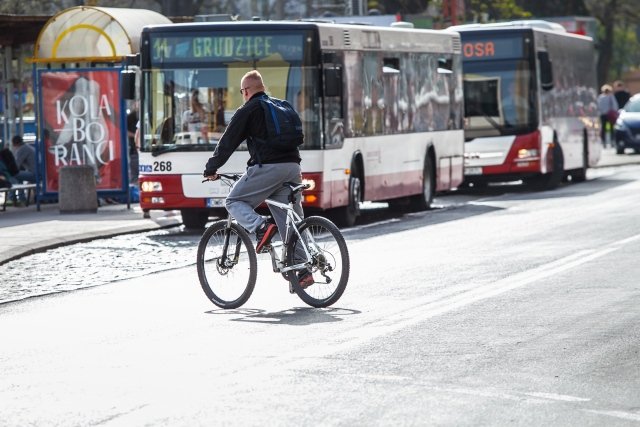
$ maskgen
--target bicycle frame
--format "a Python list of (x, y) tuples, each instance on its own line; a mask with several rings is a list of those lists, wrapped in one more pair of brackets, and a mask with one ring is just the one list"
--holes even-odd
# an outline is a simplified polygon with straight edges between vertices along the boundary
[(292, 206), (292, 203), (286, 204), (269, 199), (264, 200), (269, 205), (286, 211), (286, 228), (280, 256), (279, 258), (275, 250), (272, 245), (270, 252), (274, 272), (278, 272), (285, 273), (294, 270), (299, 270), (308, 266), (312, 259), (312, 257), (308, 250), (307, 245), (302, 245), (306, 257), (306, 261), (302, 263), (289, 266), (284, 266), (284, 260), (286, 260), (288, 243), (289, 243), (291, 238), (290, 230), (293, 230), (300, 240), (304, 241), (295, 224), (303, 220), (294, 210)]

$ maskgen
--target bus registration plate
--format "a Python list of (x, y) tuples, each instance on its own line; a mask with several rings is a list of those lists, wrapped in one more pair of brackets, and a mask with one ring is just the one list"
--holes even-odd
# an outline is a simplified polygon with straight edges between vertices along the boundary
[(482, 167), (468, 167), (464, 169), (464, 174), (467, 175), (482, 175)]
[(224, 207), (225, 198), (207, 198), (206, 201), (206, 206), (210, 208)]

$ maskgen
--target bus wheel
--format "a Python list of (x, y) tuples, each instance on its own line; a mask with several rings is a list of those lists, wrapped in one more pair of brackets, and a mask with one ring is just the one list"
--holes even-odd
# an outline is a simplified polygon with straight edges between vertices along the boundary
[(525, 183), (529, 185), (532, 189), (536, 191), (551, 190), (556, 188), (561, 182), (564, 176), (564, 161), (562, 149), (557, 141), (555, 142), (552, 153), (552, 163), (551, 161), (552, 168), (551, 172), (526, 180)]
[(182, 217), (183, 223), (186, 229), (200, 230), (204, 229), (209, 217), (208, 211), (200, 209), (183, 209), (180, 211)]
[(348, 205), (346, 206), (335, 209), (332, 216), (333, 221), (340, 227), (350, 227), (354, 225), (360, 214), (361, 189), (361, 182), (359, 177), (352, 173), (349, 179), (349, 196)]
[(427, 155), (424, 166), (423, 175), (422, 192), (417, 195), (411, 196), (409, 200), (409, 207), (411, 211), (419, 211), (428, 210), (432, 204), (435, 191), (435, 173), (433, 161), (431, 157)]

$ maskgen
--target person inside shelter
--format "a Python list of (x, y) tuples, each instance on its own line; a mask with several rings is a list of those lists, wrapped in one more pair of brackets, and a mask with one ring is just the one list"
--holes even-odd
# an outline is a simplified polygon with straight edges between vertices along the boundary
[[(11, 144), (18, 173), (13, 176), (13, 184), (35, 184), (36, 180), (36, 150), (30, 145), (25, 143), (20, 135), (16, 135), (11, 140)], [(26, 200), (24, 190), (19, 190), (10, 194), (10, 198), (15, 204), (17, 206)]]

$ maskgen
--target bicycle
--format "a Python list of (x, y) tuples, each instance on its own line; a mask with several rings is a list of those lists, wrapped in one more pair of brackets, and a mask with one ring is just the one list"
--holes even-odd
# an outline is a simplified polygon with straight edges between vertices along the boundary
[[(286, 231), (278, 255), (277, 247), (270, 242), (265, 247), (271, 257), (273, 272), (281, 274), (289, 283), (289, 293), (295, 293), (308, 305), (318, 308), (330, 306), (340, 299), (347, 285), (350, 268), (350, 262), (346, 241), (337, 226), (324, 217), (310, 216), (303, 219), (293, 209), (297, 194), (310, 187), (305, 184), (287, 182), (282, 185), (289, 189), (288, 204), (269, 199), (265, 200), (268, 205), (286, 211)], [(242, 306), (250, 297), (255, 287), (257, 276), (257, 257), (252, 240), (248, 232), (229, 214), (227, 218), (212, 223), (204, 232), (199, 243), (197, 255), (197, 270), (200, 283), (206, 295), (215, 305), (224, 309), (233, 309)], [(305, 268), (313, 274), (314, 283), (304, 289), (299, 283), (297, 273)], [(242, 176), (234, 174), (217, 174), (223, 183), (230, 187)]]

